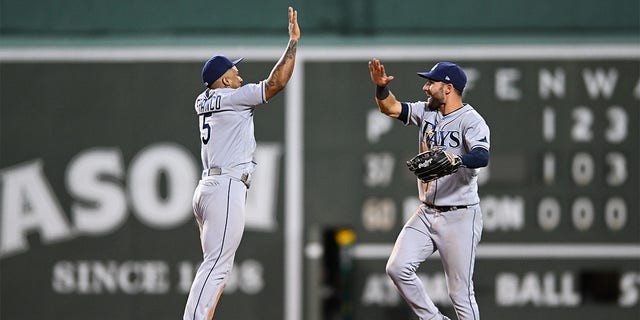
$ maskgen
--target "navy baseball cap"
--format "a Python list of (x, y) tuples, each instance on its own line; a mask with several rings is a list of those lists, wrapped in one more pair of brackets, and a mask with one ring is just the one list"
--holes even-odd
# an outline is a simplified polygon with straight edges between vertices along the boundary
[(202, 70), (202, 79), (205, 87), (208, 87), (218, 79), (225, 73), (230, 69), (243, 60), (245, 58), (241, 58), (234, 61), (229, 60), (228, 58), (222, 55), (212, 57), (206, 61)]
[(461, 92), (463, 91), (465, 87), (467, 82), (467, 78), (465, 73), (461, 67), (454, 63), (448, 62), (439, 62), (434, 65), (430, 71), (426, 72), (418, 72), (417, 74), (421, 77), (436, 81), (441, 82), (452, 84), (454, 88)]

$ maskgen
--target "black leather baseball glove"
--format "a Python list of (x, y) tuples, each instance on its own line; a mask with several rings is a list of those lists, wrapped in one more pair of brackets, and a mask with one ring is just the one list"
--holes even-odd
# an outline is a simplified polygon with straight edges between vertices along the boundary
[(462, 162), (459, 156), (453, 154), (437, 148), (436, 148), (420, 153), (411, 159), (407, 161), (407, 165), (410, 171), (412, 171), (422, 182), (429, 182), (453, 173), (457, 171), (462, 166)]

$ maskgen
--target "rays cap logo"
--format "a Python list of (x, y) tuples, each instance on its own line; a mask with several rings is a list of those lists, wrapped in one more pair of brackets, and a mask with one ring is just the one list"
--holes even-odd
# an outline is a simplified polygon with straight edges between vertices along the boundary
[(212, 57), (206, 61), (203, 67), (202, 72), (202, 78), (204, 86), (208, 87), (212, 84), (230, 69), (243, 60), (245, 58), (242, 58), (232, 61), (223, 55), (218, 55)]
[(430, 71), (426, 72), (418, 72), (417, 74), (421, 77), (432, 80), (452, 84), (455, 89), (462, 93), (465, 87), (467, 82), (467, 78), (465, 73), (461, 67), (454, 63), (450, 62), (438, 62), (432, 67)]

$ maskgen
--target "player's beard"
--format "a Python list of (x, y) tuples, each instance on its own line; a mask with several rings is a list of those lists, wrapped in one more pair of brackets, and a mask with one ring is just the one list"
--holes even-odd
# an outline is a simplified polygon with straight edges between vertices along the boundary
[(430, 111), (434, 111), (439, 109), (441, 106), (445, 104), (444, 95), (445, 94), (441, 91), (437, 91), (430, 95), (427, 101), (427, 106)]
[(439, 109), (441, 105), (445, 104), (444, 103), (444, 102), (437, 98), (433, 96), (430, 96), (427, 101), (427, 106), (430, 111), (434, 111)]

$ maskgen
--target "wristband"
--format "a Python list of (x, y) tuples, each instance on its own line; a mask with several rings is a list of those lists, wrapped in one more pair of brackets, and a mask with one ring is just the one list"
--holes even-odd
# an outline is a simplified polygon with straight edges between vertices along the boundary
[(390, 92), (387, 86), (384, 87), (376, 86), (376, 98), (380, 100), (384, 100), (385, 99), (389, 96)]

